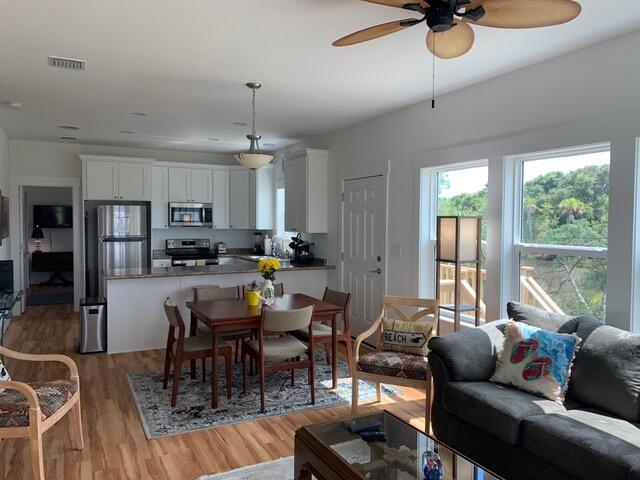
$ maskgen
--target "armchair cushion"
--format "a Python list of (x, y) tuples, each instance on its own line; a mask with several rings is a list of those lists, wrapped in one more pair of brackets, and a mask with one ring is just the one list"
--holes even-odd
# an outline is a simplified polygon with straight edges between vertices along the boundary
[(428, 364), (427, 357), (392, 351), (376, 351), (360, 356), (356, 365), (357, 370), (367, 373), (418, 380), (426, 380), (427, 376)]
[[(57, 411), (77, 392), (78, 388), (76, 380), (68, 379), (45, 382), (35, 382), (27, 383), (35, 392), (38, 398), (42, 415), (41, 420), (45, 420)], [(21, 427), (29, 425), (29, 411), (30, 407), (26, 397), (16, 390), (10, 389), (6, 389), (0, 396), (0, 428), (5, 427)]]

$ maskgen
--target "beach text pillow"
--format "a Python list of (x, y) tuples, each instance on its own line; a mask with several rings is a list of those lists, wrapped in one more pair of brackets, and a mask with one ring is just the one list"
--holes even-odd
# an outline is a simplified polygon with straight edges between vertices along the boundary
[(385, 319), (383, 321), (383, 350), (388, 350), (402, 352), (422, 356), (426, 356), (428, 352), (427, 345), (428, 341), (433, 334), (434, 326), (432, 322), (408, 321)]

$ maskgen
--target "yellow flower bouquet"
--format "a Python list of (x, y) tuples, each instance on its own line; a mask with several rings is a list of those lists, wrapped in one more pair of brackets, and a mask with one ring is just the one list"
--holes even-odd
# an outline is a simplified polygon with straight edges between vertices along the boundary
[(281, 265), (278, 259), (271, 258), (261, 260), (258, 264), (258, 269), (262, 276), (266, 280), (275, 280), (275, 272), (281, 269)]

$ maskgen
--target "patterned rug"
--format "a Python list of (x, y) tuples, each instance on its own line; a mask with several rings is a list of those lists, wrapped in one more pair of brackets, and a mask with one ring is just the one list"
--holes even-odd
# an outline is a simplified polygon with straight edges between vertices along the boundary
[[(162, 390), (162, 372), (148, 371), (128, 374), (129, 382), (146, 436), (150, 439), (179, 434), (225, 425), (309, 410), (331, 407), (351, 403), (351, 383), (346, 362), (338, 360), (338, 389), (331, 390), (331, 366), (325, 364), (324, 355), (318, 351), (315, 368), (316, 382), (316, 405), (311, 405), (306, 370), (296, 370), (295, 386), (291, 387), (289, 372), (278, 372), (267, 374), (265, 378), (266, 413), (260, 413), (259, 380), (257, 375), (249, 376), (247, 394), (242, 394), (242, 364), (234, 365), (231, 402), (226, 399), (226, 385), (223, 368), (220, 369), (219, 383), (220, 387), (219, 408), (215, 410), (211, 408), (211, 381), (201, 382), (201, 372), (199, 368), (195, 380), (189, 378), (188, 368), (183, 368), (176, 408), (170, 408), (171, 388), (171, 376), (168, 390)], [(370, 401), (375, 399), (375, 387), (370, 383), (361, 381), (359, 387), (359, 401)], [(382, 390), (385, 397), (402, 394), (401, 388), (383, 385)]]

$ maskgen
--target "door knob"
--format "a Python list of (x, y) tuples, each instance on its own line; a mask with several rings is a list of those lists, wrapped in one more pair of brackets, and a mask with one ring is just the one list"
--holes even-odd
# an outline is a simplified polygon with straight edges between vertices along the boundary
[(374, 273), (381, 274), (382, 272), (381, 268), (378, 268), (374, 270), (370, 270), (369, 273)]

